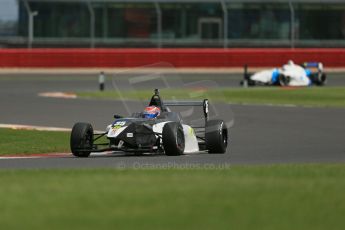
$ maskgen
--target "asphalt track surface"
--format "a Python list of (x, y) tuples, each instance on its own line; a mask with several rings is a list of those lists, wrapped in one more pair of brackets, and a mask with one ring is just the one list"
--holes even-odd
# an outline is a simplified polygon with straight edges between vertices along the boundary
[[(225, 165), (233, 165), (291, 163), (330, 163), (345, 162), (345, 108), (320, 108), (247, 105), (230, 105), (231, 113), (224, 115), (235, 121), (230, 130), (230, 145), (226, 154), (212, 155), (205, 153), (173, 157), (161, 155), (143, 156), (111, 155), (95, 155), (85, 159), (76, 158), (69, 156), (42, 158), (0, 159), (0, 168), (63, 168), (132, 167), (136, 168), (155, 167), (221, 167)], [(59, 74), (55, 75), (31, 75), (11, 74), (9, 75), (0, 75), (0, 123), (64, 127), (72, 127), (75, 122), (82, 121), (87, 121), (93, 124), (96, 129), (103, 130), (107, 124), (112, 121), (112, 115), (123, 110), (123, 102), (109, 100), (44, 98), (37, 96), (40, 92), (60, 91), (97, 90), (97, 76), (81, 75), (68, 76)], [(219, 87), (238, 87), (238, 83), (243, 77), (239, 74), (185, 74), (177, 76), (166, 75), (170, 78), (189, 84), (202, 80), (211, 80)], [(345, 76), (341, 74), (329, 74), (329, 82), (328, 87), (345, 85)], [(139, 88), (152, 88), (152, 84), (146, 83), (135, 86)], [(119, 75), (115, 78), (120, 81), (127, 81), (129, 76)], [(105, 86), (109, 89), (113, 88), (110, 78)]]

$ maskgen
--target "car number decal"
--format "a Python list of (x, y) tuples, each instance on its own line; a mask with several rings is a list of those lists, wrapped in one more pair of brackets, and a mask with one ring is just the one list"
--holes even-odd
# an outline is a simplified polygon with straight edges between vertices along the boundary
[(112, 127), (112, 130), (116, 131), (117, 130), (124, 126), (126, 123), (126, 121), (118, 121), (114, 123)]
[(114, 126), (124, 126), (126, 123), (126, 121), (118, 121), (114, 123)]

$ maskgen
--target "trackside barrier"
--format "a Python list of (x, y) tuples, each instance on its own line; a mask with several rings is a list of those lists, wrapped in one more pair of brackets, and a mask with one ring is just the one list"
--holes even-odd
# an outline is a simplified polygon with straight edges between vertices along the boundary
[(196, 49), (192, 48), (182, 49), (175, 49), (166, 48), (162, 49), (30, 49), (0, 49), (0, 67), (15, 68), (19, 68), (23, 67), (30, 68), (72, 68), (105, 67), (134, 67), (153, 64), (159, 62), (165, 62), (170, 63), (176, 67), (214, 67), (242, 67), (246, 64), (251, 67), (258, 67), (279, 66), (291, 59), (296, 63), (302, 63), (308, 61), (314, 61), (321, 62), (328, 67), (345, 67), (345, 49), (284, 49), (286, 48), (264, 49), (260, 48), (256, 49)]

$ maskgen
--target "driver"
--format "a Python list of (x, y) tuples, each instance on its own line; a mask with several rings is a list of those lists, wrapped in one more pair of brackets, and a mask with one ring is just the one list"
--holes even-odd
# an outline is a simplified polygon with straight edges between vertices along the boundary
[(296, 65), (295, 65), (293, 61), (291, 60), (290, 60), (286, 63), (288, 64), (283, 65), (282, 68), (283, 71), (293, 68), (300, 67)]
[(155, 118), (160, 115), (161, 111), (159, 107), (153, 106), (149, 106), (144, 109), (143, 116), (144, 118), (151, 119)]

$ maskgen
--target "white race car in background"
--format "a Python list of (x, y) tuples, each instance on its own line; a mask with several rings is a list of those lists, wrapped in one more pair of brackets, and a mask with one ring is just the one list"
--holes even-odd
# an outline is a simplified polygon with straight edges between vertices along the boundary
[(244, 80), (241, 81), (241, 85), (246, 86), (303, 86), (309, 86), (314, 85), (321, 86), (325, 85), (327, 79), (326, 75), (323, 71), (323, 64), (319, 62), (307, 62), (300, 65), (296, 65), (291, 60), (280, 68), (276, 68), (257, 72), (258, 73), (251, 74), (247, 72), (247, 66), (245, 66), (244, 76)]

